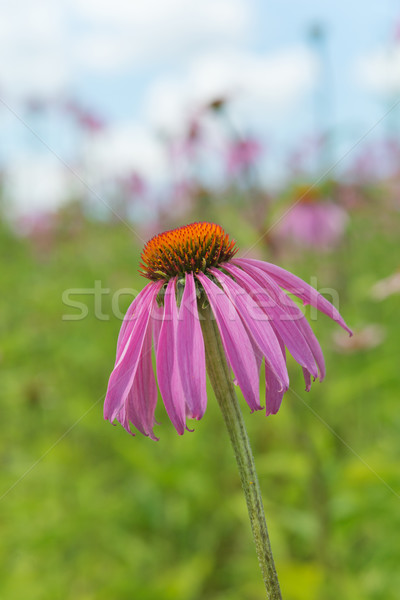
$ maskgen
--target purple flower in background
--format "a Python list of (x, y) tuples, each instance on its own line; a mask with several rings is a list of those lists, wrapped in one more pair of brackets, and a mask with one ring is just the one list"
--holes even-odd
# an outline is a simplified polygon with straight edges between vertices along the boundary
[(154, 348), (158, 385), (166, 410), (178, 433), (184, 434), (187, 418), (202, 419), (207, 405), (205, 352), (199, 307), (209, 304), (217, 324), (228, 363), (251, 411), (262, 409), (259, 394), (260, 366), (265, 360), (266, 396), (265, 400), (266, 414), (276, 414), (289, 384), (285, 347), (302, 368), (308, 391), (314, 378), (324, 379), (325, 368), (322, 350), (308, 322), (300, 309), (281, 287), (329, 316), (350, 333), (349, 329), (337, 310), (313, 288), (294, 275), (276, 265), (254, 259), (234, 258), (237, 251), (234, 243), (219, 225), (207, 223), (194, 223), (156, 236), (147, 243), (142, 254), (142, 274), (151, 281), (139, 294), (128, 309), (119, 334), (115, 366), (110, 378), (104, 406), (104, 419), (119, 421), (131, 435), (131, 423), (142, 433), (154, 439), (155, 410), (158, 394), (152, 358)]
[(200, 119), (200, 115), (196, 114), (191, 117), (186, 126), (182, 135), (176, 139), (168, 140), (169, 144), (168, 148), (173, 164), (178, 163), (183, 159), (193, 160), (195, 158), (197, 151), (204, 145), (205, 139), (202, 124)]
[(235, 175), (240, 173), (253, 166), (260, 157), (262, 153), (262, 148), (260, 143), (256, 140), (249, 138), (248, 139), (236, 140), (230, 144), (228, 148), (227, 163), (228, 172)]
[(15, 223), (15, 229), (18, 234), (29, 240), (35, 252), (44, 257), (48, 257), (56, 240), (57, 232), (60, 228), (61, 222), (60, 215), (52, 211), (31, 211), (20, 216)]
[(322, 249), (328, 249), (333, 247), (339, 242), (343, 235), (349, 219), (347, 212), (341, 207), (328, 199), (320, 197), (318, 190), (309, 189), (301, 187), (297, 195), (297, 201), (287, 212), (283, 217), (277, 228), (278, 235), (285, 238), (289, 238), (302, 245)]
[(77, 103), (73, 101), (67, 101), (64, 106), (65, 111), (71, 114), (76, 120), (77, 124), (85, 131), (92, 134), (96, 134), (102, 132), (106, 127), (106, 121), (91, 111), (83, 108)]

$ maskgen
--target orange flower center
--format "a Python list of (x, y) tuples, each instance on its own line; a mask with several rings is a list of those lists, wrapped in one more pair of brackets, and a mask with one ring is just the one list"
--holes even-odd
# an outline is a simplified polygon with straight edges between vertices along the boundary
[(141, 257), (142, 261), (140, 266), (142, 275), (152, 280), (166, 279), (189, 272), (198, 273), (199, 271), (204, 272), (209, 268), (216, 266), (231, 259), (237, 252), (234, 241), (230, 240), (228, 236), (220, 226), (212, 223), (193, 223), (176, 229), (164, 232), (154, 237), (145, 245)]

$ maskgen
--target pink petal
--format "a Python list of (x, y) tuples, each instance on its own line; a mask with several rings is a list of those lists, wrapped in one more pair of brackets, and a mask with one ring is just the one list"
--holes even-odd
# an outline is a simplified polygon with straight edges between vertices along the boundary
[(311, 286), (298, 277), (278, 266), (270, 263), (253, 259), (240, 258), (232, 261), (240, 267), (244, 268), (248, 265), (257, 267), (272, 277), (273, 277), (277, 284), (301, 299), (305, 305), (310, 304), (334, 320), (347, 331), (352, 335), (352, 331), (348, 327), (336, 308), (318, 292)]
[[(217, 322), (222, 341), (228, 361), (235, 375), (244, 397), (252, 411), (261, 409), (259, 401), (259, 379), (257, 363), (251, 341), (242, 322), (240, 317), (235, 308), (223, 291), (207, 277), (202, 273), (198, 273), (196, 276), (201, 283), (205, 291)], [(232, 316), (231, 320), (228, 315)]]
[(137, 308), (140, 304), (142, 300), (146, 297), (148, 293), (149, 287), (155, 285), (159, 284), (149, 283), (139, 293), (133, 301), (129, 307), (125, 315), (121, 325), (117, 342), (117, 355), (116, 360), (118, 360), (120, 352), (124, 346), (131, 333), (133, 327), (137, 316)]
[(295, 317), (297, 325), (305, 338), (309, 346), (319, 370), (319, 382), (324, 380), (326, 373), (325, 362), (322, 350), (318, 341), (312, 329), (305, 316), (301, 312), (292, 299), (287, 297), (286, 306), (291, 308), (292, 314), (300, 313), (298, 317)]
[(155, 422), (154, 415), (156, 407), (158, 395), (156, 381), (154, 375), (152, 361), (152, 335), (151, 328), (148, 327), (146, 333), (136, 375), (134, 379), (132, 387), (128, 395), (125, 405), (128, 418), (141, 433), (150, 437), (154, 440), (159, 439), (154, 436), (153, 429)]
[(185, 418), (186, 410), (185, 395), (183, 390), (179, 372), (179, 366), (177, 359), (176, 343), (178, 322), (178, 315), (175, 294), (175, 287), (176, 277), (169, 281), (164, 298), (164, 316), (159, 336), (156, 361), (157, 361), (157, 376), (160, 390), (166, 410), (175, 428), (180, 435), (184, 433), (186, 422)]
[[(235, 276), (236, 280), (250, 293), (254, 292), (256, 295), (255, 301), (262, 309), (265, 314), (269, 316), (275, 328), (295, 360), (302, 366), (306, 368), (312, 373), (314, 377), (318, 377), (318, 369), (308, 343), (299, 329), (296, 323), (288, 311), (275, 301), (276, 291), (273, 295), (258, 274), (256, 269), (247, 266), (245, 271), (227, 263), (224, 267), (228, 272)], [(267, 298), (267, 307), (264, 307), (262, 303), (262, 297)], [(276, 286), (279, 292), (284, 296), (286, 301), (287, 296)]]
[(263, 355), (278, 379), (281, 383), (282, 388), (288, 389), (289, 385), (289, 380), (286, 365), (282, 358), (282, 352), (275, 333), (269, 321), (255, 319), (254, 316), (259, 311), (255, 302), (245, 290), (229, 277), (220, 271), (212, 268), (210, 270), (220, 282), (227, 295), (238, 311)]
[(104, 418), (113, 421), (123, 406), (130, 390), (137, 371), (147, 329), (154, 301), (158, 293), (160, 285), (149, 285), (147, 289), (146, 295), (143, 295), (137, 309), (137, 317), (133, 323), (131, 332), (126, 342), (119, 352), (119, 356), (110, 377), (104, 405)]
[(306, 390), (307, 392), (310, 391), (311, 387), (311, 375), (307, 369), (303, 368), (303, 373), (305, 381), (306, 386)]
[[(250, 274), (262, 287), (270, 291), (276, 302), (280, 304), (303, 336), (309, 347), (317, 365), (319, 370), (319, 378), (321, 382), (324, 378), (326, 373), (324, 357), (319, 343), (312, 330), (305, 316), (292, 299), (283, 292), (272, 277), (268, 275), (258, 267), (254, 267), (247, 264), (244, 268), (246, 272)], [(316, 376), (314, 369), (308, 369), (315, 378)]]
[(182, 298), (179, 314), (179, 318), (177, 330), (177, 357), (181, 378), (182, 385), (189, 409), (188, 416), (199, 420), (205, 412), (207, 402), (205, 353), (203, 337), (197, 309), (197, 301), (194, 277), (192, 273), (187, 273), (185, 287)]
[(158, 345), (161, 328), (163, 320), (164, 308), (159, 306), (155, 303), (152, 314), (153, 318), (152, 319), (152, 325), (153, 339), (155, 354), (157, 356)]
[[(282, 388), (280, 381), (276, 377), (276, 376), (270, 367), (266, 363), (265, 368), (266, 394), (266, 416), (277, 413), (280, 407), (282, 402), (283, 396), (286, 390)], [(282, 341), (278, 339), (280, 342), (280, 346), (283, 358), (286, 361), (285, 347)]]

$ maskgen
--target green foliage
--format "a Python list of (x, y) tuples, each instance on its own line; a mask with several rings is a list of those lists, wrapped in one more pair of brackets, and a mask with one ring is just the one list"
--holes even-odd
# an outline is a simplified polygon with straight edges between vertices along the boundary
[[(157, 444), (139, 434), (136, 438), (102, 420), (102, 403), (113, 362), (120, 320), (113, 315), (113, 294), (121, 288), (141, 289), (147, 282), (137, 275), (140, 249), (139, 240), (122, 224), (92, 223), (85, 219), (75, 232), (58, 232), (43, 249), (32, 241), (17, 239), (4, 225), (0, 230), (0, 368), (2, 417), (0, 423), (1, 490), (0, 597), (9, 600), (122, 600), (136, 598), (143, 600), (256, 600), (264, 594), (232, 452), (212, 392), (204, 420), (194, 423), (195, 432), (178, 437), (160, 404), (158, 410)], [(344, 353), (335, 349), (332, 335), (339, 327), (321, 314), (312, 324), (324, 350), (327, 366), (327, 379), (306, 394), (299, 367), (289, 361), (292, 392), (288, 393), (277, 416), (266, 419), (262, 413), (251, 414), (242, 403), (254, 450), (277, 567), (285, 600), (396, 600), (400, 584), (399, 507), (400, 479), (398, 466), (400, 450), (398, 396), (399, 383), (398, 342), (400, 335), (398, 294), (378, 303), (369, 296), (372, 284), (398, 269), (398, 227), (377, 222), (373, 213), (355, 214), (347, 240), (338, 251), (324, 254), (289, 254), (281, 264), (308, 280), (314, 274), (320, 287), (329, 286), (339, 291), (341, 313), (355, 331), (371, 323), (381, 325), (386, 339), (375, 347)], [(102, 297), (101, 319), (94, 317), (94, 295), (77, 294), (73, 299), (88, 303), (88, 316), (81, 320), (64, 320), (63, 315), (77, 315), (77, 310), (62, 303), (63, 291), (72, 288), (92, 288), (96, 280), (111, 291)], [(209, 214), (244, 246), (251, 247), (258, 239), (252, 228), (226, 207)], [(118, 302), (123, 313), (131, 298), (127, 293)]]

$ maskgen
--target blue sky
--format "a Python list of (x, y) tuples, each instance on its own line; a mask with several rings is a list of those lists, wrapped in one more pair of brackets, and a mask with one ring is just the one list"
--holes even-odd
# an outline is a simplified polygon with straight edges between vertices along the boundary
[[(12, 5), (6, 0), (0, 0), (3, 18), (0, 22), (0, 52), (5, 59), (0, 66), (0, 96), (12, 110), (22, 117), (53, 150), (70, 159), (77, 142), (66, 123), (54, 112), (41, 120), (25, 114), (24, 101), (29, 98), (57, 99), (71, 97), (108, 120), (110, 130), (92, 151), (96, 169), (104, 163), (111, 169), (131, 168), (137, 160), (138, 171), (163, 174), (162, 159), (153, 139), (159, 130), (176, 131), (192, 107), (215, 94), (236, 91), (231, 113), (239, 130), (259, 135), (283, 153), (314, 129), (316, 120), (336, 132), (338, 157), (383, 116), (388, 107), (400, 94), (400, 41), (396, 46), (396, 56), (388, 60), (385, 54), (394, 42), (394, 32), (400, 20), (400, 2), (393, 0), (366, 3), (360, 0), (328, 2), (284, 0), (265, 1), (255, 0), (174, 0), (133, 2), (126, 0), (39, 0), (16, 0)], [(23, 168), (31, 190), (30, 178), (50, 170), (57, 162), (46, 147), (35, 139), (7, 107), (0, 109), (0, 125), (5, 143), (0, 154), (4, 166), (11, 171), (9, 189), (18, 197), (14, 183)], [(320, 24), (326, 32), (326, 58), (322, 65), (309, 43), (307, 35), (313, 24)], [(371, 135), (376, 136), (395, 121), (392, 113)], [(314, 114), (318, 96), (321, 116)]]
[[(367, 55), (376, 48), (388, 44), (396, 22), (400, 21), (400, 3), (393, 0), (385, 0), (378, 2), (351, 1), (339, 0), (334, 3), (322, 3), (315, 0), (286, 0), (262, 2), (253, 0), (247, 3), (252, 7), (252, 25), (251, 34), (243, 45), (257, 53), (274, 53), (305, 44), (310, 26), (315, 23), (321, 23), (327, 31), (327, 48), (332, 68), (335, 111), (333, 115), (337, 124), (352, 122), (356, 125), (368, 125), (382, 114), (382, 103), (379, 98), (368, 92), (355, 77), (356, 62), (359, 58)], [(89, 105), (98, 106), (100, 111), (117, 119), (131, 114), (133, 110), (139, 110), (144, 91), (151, 81), (161, 73), (176, 70), (180, 62), (174, 56), (168, 60), (160, 56), (151, 64), (136, 68), (134, 72), (125, 71), (120, 73), (92, 76), (85, 81), (83, 77), (77, 86), (77, 91)]]

